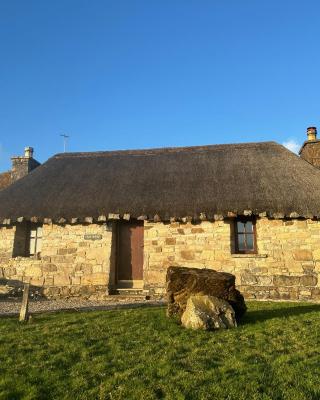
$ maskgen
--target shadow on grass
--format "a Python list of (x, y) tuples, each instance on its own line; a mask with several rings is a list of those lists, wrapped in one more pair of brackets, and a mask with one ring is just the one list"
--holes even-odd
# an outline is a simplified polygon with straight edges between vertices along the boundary
[(307, 314), (313, 312), (320, 312), (320, 304), (311, 304), (309, 305), (293, 306), (279, 307), (278, 305), (271, 309), (258, 310), (248, 311), (242, 319), (239, 325), (252, 324), (260, 322), (263, 322), (270, 319), (281, 318), (285, 318)]

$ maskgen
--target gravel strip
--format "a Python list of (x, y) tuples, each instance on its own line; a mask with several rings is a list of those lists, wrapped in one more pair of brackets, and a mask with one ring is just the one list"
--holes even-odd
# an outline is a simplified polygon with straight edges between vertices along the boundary
[[(76, 298), (70, 299), (46, 300), (29, 300), (29, 313), (38, 313), (64, 311), (79, 311), (102, 310), (108, 310), (120, 308), (134, 308), (146, 306), (161, 306), (167, 304), (162, 300), (156, 300), (126, 299), (95, 300), (88, 300)], [(19, 314), (21, 306), (21, 300), (7, 300), (5, 301), (0, 301), (0, 316), (11, 316)]]

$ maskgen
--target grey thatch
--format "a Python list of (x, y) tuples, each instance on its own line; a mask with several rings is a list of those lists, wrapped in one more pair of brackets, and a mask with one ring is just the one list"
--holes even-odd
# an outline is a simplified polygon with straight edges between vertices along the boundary
[(1, 190), (5, 188), (11, 184), (12, 182), (11, 176), (11, 172), (9, 171), (8, 171), (0, 174), (0, 190)]
[(320, 216), (320, 171), (282, 146), (274, 142), (253, 143), (176, 148), (86, 153), (73, 153), (57, 154), (26, 176), (0, 192), (0, 220), (13, 221), (20, 217), (27, 219), (78, 222), (96, 220), (104, 221), (110, 218), (133, 218), (163, 220), (176, 219), (220, 219), (224, 216), (245, 215), (264, 213), (275, 218), (304, 216), (305, 217)]

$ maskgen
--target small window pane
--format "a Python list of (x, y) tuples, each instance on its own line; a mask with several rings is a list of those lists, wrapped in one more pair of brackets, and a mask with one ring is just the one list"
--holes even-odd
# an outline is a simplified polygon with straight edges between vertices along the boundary
[(245, 223), (240, 221), (238, 221), (237, 224), (237, 229), (238, 233), (242, 233), (245, 232)]
[(37, 234), (37, 229), (35, 228), (36, 229), (31, 229), (30, 232), (30, 236), (31, 238), (35, 238)]
[(246, 234), (246, 240), (247, 250), (251, 250), (250, 251), (254, 250), (254, 239), (253, 234)]
[(39, 238), (40, 237), (41, 239), (42, 235), (42, 227), (41, 226), (37, 228), (37, 237)]
[(252, 221), (247, 221), (245, 224), (245, 231), (249, 233), (252, 233), (253, 231), (253, 225)]
[(36, 246), (36, 253), (40, 253), (41, 252), (42, 244), (42, 239), (38, 237), (37, 239)]
[(238, 248), (240, 251), (244, 251), (245, 249), (245, 235), (243, 234), (239, 234), (238, 237)]
[(30, 255), (34, 255), (35, 253), (35, 249), (36, 239), (34, 238), (30, 238), (30, 244), (29, 251)]

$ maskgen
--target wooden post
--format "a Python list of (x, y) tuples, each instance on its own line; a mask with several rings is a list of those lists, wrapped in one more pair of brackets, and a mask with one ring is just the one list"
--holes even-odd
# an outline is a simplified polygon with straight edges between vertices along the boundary
[(29, 316), (28, 313), (28, 309), (29, 293), (30, 285), (31, 284), (28, 283), (24, 284), (24, 288), (22, 302), (19, 319), (20, 322), (24, 322), (28, 321)]

